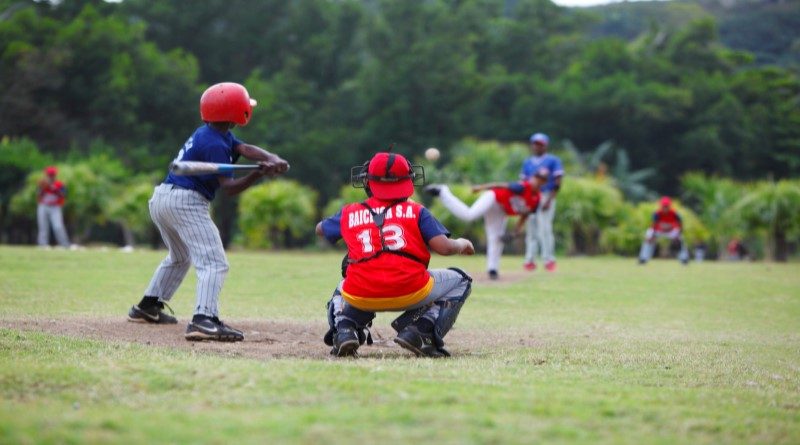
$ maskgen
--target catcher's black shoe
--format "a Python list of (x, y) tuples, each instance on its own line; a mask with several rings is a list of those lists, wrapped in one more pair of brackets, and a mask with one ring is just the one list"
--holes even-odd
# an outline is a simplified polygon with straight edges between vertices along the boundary
[(157, 305), (151, 307), (136, 305), (132, 306), (128, 314), (128, 321), (141, 323), (164, 324), (176, 324), (177, 320), (174, 316), (167, 314), (162, 310), (166, 307), (173, 315), (174, 313), (171, 308), (160, 301)]
[(394, 340), (395, 343), (412, 352), (417, 356), (437, 358), (448, 356), (445, 351), (438, 349), (434, 343), (433, 334), (420, 332), (417, 327), (413, 325), (408, 325)]
[(359, 348), (360, 344), (357, 332), (353, 328), (347, 327), (339, 327), (334, 338), (334, 347), (332, 353), (338, 357), (357, 356), (357, 349)]
[(209, 340), (214, 341), (231, 342), (242, 341), (244, 338), (243, 332), (226, 325), (216, 317), (206, 317), (196, 321), (192, 320), (188, 325), (185, 335), (186, 340), (197, 341)]

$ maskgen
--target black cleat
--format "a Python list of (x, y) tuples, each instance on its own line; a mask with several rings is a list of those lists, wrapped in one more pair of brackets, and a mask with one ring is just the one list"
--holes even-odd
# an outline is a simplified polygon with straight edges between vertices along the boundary
[(638, 264), (643, 265), (647, 263), (647, 260), (643, 259), (644, 258), (639, 258), (638, 260)]
[(437, 184), (433, 184), (424, 188), (424, 191), (432, 196), (437, 197), (440, 195), (441, 190), (441, 186)]
[(446, 352), (437, 348), (434, 342), (432, 333), (422, 333), (413, 325), (408, 325), (393, 341), (403, 348), (412, 352), (419, 357), (426, 357), (439, 358), (449, 356)]
[(174, 316), (167, 314), (162, 309), (166, 307), (172, 312), (171, 308), (163, 303), (159, 303), (159, 305), (147, 308), (142, 308), (138, 305), (132, 306), (128, 314), (128, 321), (132, 322), (158, 324), (176, 324), (177, 320)]
[(334, 338), (334, 347), (332, 351), (332, 354), (338, 357), (357, 357), (357, 349), (359, 348), (360, 344), (358, 336), (355, 330), (349, 327), (339, 327)]
[(231, 342), (242, 341), (244, 338), (243, 332), (226, 325), (216, 317), (210, 318), (210, 317), (197, 321), (193, 321), (188, 324), (185, 336), (186, 340), (195, 341), (211, 340), (214, 341)]
[(497, 271), (495, 270), (491, 270), (487, 272), (490, 279), (491, 280), (497, 280), (499, 279), (499, 275)]

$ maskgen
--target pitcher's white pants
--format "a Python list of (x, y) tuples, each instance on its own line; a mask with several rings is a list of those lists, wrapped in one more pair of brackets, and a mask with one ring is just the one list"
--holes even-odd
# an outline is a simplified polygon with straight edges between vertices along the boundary
[(504, 246), (502, 237), (505, 232), (507, 217), (502, 207), (497, 203), (494, 191), (490, 190), (484, 191), (472, 205), (468, 206), (453, 194), (447, 186), (443, 185), (440, 189), (439, 197), (443, 205), (458, 218), (465, 221), (473, 221), (482, 216), (484, 220), (487, 248), (487, 271), (498, 271), (500, 260)]

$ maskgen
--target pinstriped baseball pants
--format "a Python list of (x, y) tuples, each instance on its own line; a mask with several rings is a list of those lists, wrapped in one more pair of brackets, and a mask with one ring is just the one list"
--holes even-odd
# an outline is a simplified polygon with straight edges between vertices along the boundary
[(166, 257), (157, 268), (144, 295), (159, 297), (159, 301), (169, 301), (182, 282), (190, 266), (195, 265), (197, 280), (195, 314), (201, 314), (213, 317), (218, 316), (218, 301), (220, 292), (229, 267), (218, 229), (210, 217), (210, 202), (197, 192), (177, 187), (170, 184), (162, 184), (156, 187), (149, 204), (151, 218), (158, 228), (169, 251)]

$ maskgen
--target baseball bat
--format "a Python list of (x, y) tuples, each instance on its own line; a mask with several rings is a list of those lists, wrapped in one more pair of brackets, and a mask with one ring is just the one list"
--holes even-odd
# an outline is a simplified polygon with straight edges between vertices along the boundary
[(260, 166), (253, 164), (230, 164), (193, 161), (175, 161), (170, 164), (169, 169), (173, 174), (183, 176), (205, 175), (212, 174), (224, 174), (237, 171), (243, 171), (256, 170)]

